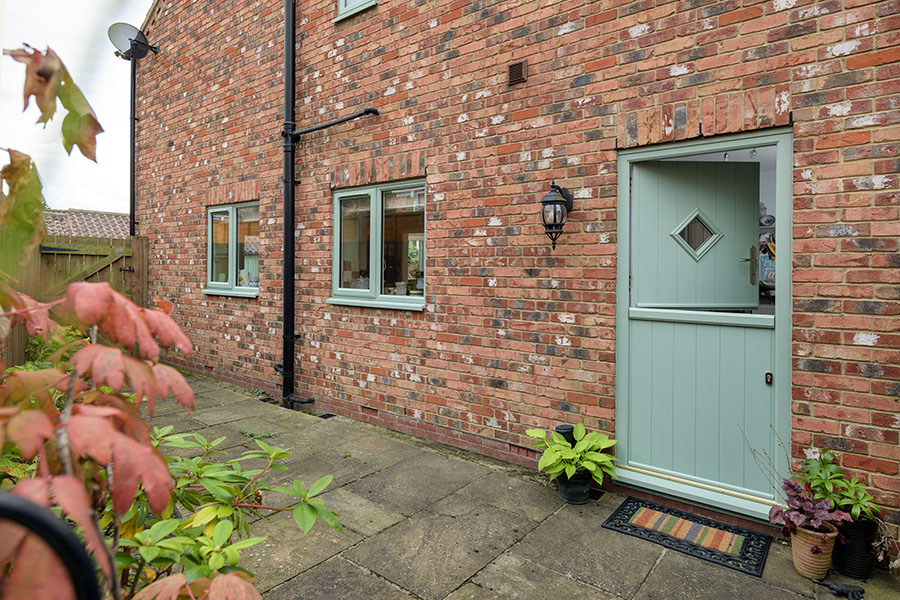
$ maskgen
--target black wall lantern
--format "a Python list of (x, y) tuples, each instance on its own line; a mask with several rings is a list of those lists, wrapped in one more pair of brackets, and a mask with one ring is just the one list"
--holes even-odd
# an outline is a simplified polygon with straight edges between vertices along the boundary
[(545, 230), (546, 235), (551, 239), (553, 249), (555, 249), (556, 242), (562, 233), (562, 229), (568, 218), (568, 213), (572, 211), (573, 207), (573, 197), (571, 193), (568, 189), (558, 186), (552, 181), (551, 189), (544, 197), (541, 202), (541, 217)]

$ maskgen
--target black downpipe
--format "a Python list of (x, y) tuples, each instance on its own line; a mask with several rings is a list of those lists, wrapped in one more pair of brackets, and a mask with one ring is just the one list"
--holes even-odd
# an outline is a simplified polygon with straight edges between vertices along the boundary
[(379, 116), (379, 111), (371, 107), (332, 121), (299, 130), (295, 130), (295, 77), (296, 9), (295, 0), (285, 0), (284, 122), (282, 131), (283, 145), (284, 222), (283, 289), (283, 342), (282, 363), (274, 366), (282, 377), (282, 407), (293, 408), (294, 403), (304, 404), (313, 402), (314, 398), (298, 398), (294, 397), (295, 303), (294, 275), (295, 271), (294, 207), (295, 181), (294, 171), (295, 145), (303, 135), (331, 127), (367, 115)]
[(136, 232), (135, 203), (135, 181), (136, 177), (135, 168), (135, 141), (136, 119), (136, 74), (135, 41), (132, 39), (131, 58), (130, 56), (131, 68), (131, 77), (130, 84), (131, 88), (130, 109), (130, 182), (129, 235), (134, 238)]
[(295, 86), (295, 34), (296, 9), (295, 0), (285, 0), (284, 81), (283, 166), (284, 201), (283, 214), (284, 229), (283, 252), (283, 346), (281, 370), (282, 380), (282, 406), (292, 409), (295, 398), (293, 394), (294, 388), (295, 312), (295, 292), (294, 279), (295, 267), (294, 206), (295, 181), (294, 174)]

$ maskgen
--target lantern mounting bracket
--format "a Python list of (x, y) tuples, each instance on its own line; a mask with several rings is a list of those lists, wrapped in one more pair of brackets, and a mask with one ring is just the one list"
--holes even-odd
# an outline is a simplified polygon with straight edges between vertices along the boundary
[(571, 212), (573, 208), (573, 204), (574, 198), (572, 194), (569, 189), (556, 185), (554, 181), (551, 184), (551, 189), (559, 193), (566, 201), (566, 206), (567, 212)]

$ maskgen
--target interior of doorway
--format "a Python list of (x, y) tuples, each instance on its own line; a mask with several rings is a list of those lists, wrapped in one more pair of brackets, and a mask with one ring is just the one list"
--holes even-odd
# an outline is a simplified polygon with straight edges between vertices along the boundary
[(759, 164), (759, 282), (759, 306), (753, 309), (731, 309), (727, 312), (737, 312), (745, 314), (775, 314), (775, 268), (776, 244), (775, 232), (777, 216), (776, 211), (776, 146), (761, 146), (759, 147), (739, 149), (720, 152), (703, 153), (660, 159), (669, 162), (754, 162)]

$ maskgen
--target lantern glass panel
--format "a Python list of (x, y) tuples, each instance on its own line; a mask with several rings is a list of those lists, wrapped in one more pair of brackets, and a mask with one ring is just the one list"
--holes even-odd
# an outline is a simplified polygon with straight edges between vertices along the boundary
[(563, 205), (555, 203), (544, 204), (542, 208), (542, 221), (544, 225), (551, 226), (563, 225), (566, 221), (566, 211)]

